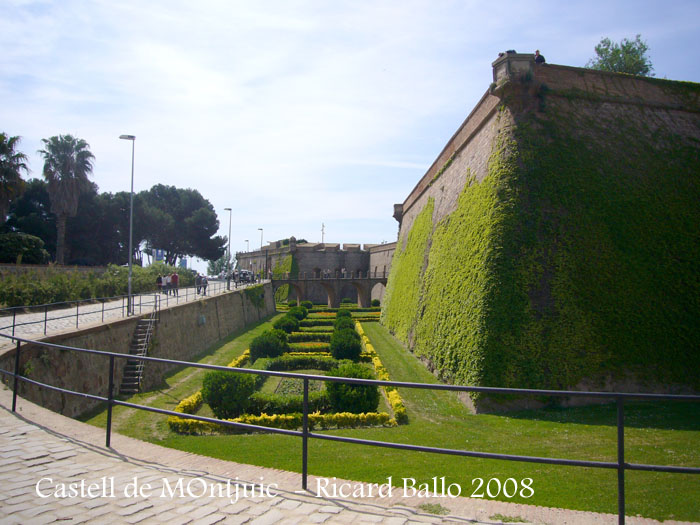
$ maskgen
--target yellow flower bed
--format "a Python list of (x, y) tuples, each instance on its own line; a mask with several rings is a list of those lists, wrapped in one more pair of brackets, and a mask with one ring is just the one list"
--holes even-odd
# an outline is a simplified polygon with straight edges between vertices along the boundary
[[(369, 358), (372, 362), (377, 373), (378, 379), (385, 381), (391, 381), (388, 371), (384, 366), (369, 339), (365, 334), (360, 322), (356, 321), (356, 331), (360, 334), (362, 347), (363, 348), (362, 357)], [(392, 408), (396, 420), (398, 424), (406, 424), (408, 420), (405, 405), (395, 386), (382, 386), (383, 389)]]
[(314, 357), (331, 357), (330, 352), (319, 352), (321, 351), (313, 352), (300, 352), (302, 351), (296, 352), (287, 352), (283, 355), (295, 357), (307, 357), (305, 356)]
[[(357, 414), (346, 413), (321, 414), (317, 412), (309, 414), (309, 424), (311, 429), (316, 428), (324, 429), (335, 428), (353, 428), (365, 426), (394, 426), (407, 423), (408, 419), (404, 403), (396, 388), (391, 385), (382, 387), (394, 414), (392, 419), (386, 412)], [(302, 414), (293, 414), (269, 415), (265, 414), (255, 415), (245, 414), (230, 421), (270, 427), (295, 430), (302, 426)], [(191, 434), (211, 433), (228, 430), (226, 426), (197, 420), (170, 416), (167, 421), (170, 429), (178, 433)], [(360, 334), (363, 351), (361, 357), (372, 362), (380, 380), (389, 381), (390, 376), (365, 333), (360, 322), (355, 322), (356, 331)], [(195, 413), (203, 403), (201, 390), (179, 402), (174, 411), (186, 414)], [(247, 349), (242, 355), (232, 361), (228, 366), (236, 368), (246, 365), (251, 353)], [(330, 356), (329, 352), (289, 352), (285, 355), (296, 356)]]
[[(397, 421), (385, 412), (377, 413), (365, 413), (357, 414), (345, 412), (343, 413), (323, 414), (317, 412), (309, 414), (309, 429), (352, 428), (374, 426), (397, 426)], [(293, 430), (303, 427), (303, 416), (299, 412), (294, 414), (270, 415), (265, 414), (257, 415), (246, 414), (234, 419), (227, 420), (234, 422), (261, 426)], [(171, 429), (176, 432), (186, 434), (197, 434), (232, 431), (233, 427), (191, 419), (183, 419), (172, 416), (173, 421), (168, 422)]]

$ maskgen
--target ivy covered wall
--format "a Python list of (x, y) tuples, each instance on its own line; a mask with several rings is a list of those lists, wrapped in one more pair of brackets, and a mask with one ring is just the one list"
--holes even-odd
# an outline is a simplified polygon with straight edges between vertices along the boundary
[[(700, 369), (700, 171), (700, 113), (627, 103), (612, 103), (589, 93), (553, 92), (530, 90), (529, 101), (520, 96), (504, 97), (497, 136), (490, 149), (488, 175), (480, 182), (468, 175), (454, 212), (434, 219), (432, 199), (424, 207), (408, 232), (402, 232), (392, 266), (382, 319), (386, 326), (418, 355), (428, 359), (442, 378), (462, 384), (532, 388), (608, 387), (649, 389), (677, 385), (700, 389), (700, 376), (687, 371)], [(698, 101), (698, 84), (661, 82), (665, 89), (687, 91), (687, 98)], [(465, 173), (451, 173), (449, 168), (443, 176), (464, 177)]]
[[(284, 278), (288, 273), (290, 277), (294, 278), (298, 277), (299, 271), (298, 264), (293, 254), (288, 254), (282, 259), (275, 264), (272, 270), (273, 278)], [(276, 302), (284, 302), (289, 298), (290, 286), (286, 284), (279, 287), (275, 292), (275, 298)]]

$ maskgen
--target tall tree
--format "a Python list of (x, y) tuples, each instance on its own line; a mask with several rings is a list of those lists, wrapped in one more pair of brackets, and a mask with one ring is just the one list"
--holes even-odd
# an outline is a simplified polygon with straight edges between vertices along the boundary
[(165, 253), (165, 262), (173, 266), (178, 259), (187, 256), (196, 256), (206, 260), (217, 260), (224, 252), (225, 238), (215, 235), (218, 230), (219, 223), (212, 205), (196, 190), (179, 188), (159, 184), (154, 186), (149, 191), (138, 194), (143, 198), (143, 215), (148, 218), (147, 222), (149, 229), (145, 238), (149, 250), (163, 249)]
[(4, 223), (11, 203), (15, 198), (21, 194), (24, 188), (24, 182), (20, 175), (23, 170), (26, 174), (29, 171), (26, 164), (27, 156), (16, 150), (21, 138), (17, 136), (11, 137), (3, 132), (0, 135), (0, 225)]
[(641, 40), (641, 35), (638, 34), (633, 42), (625, 38), (619, 44), (611, 41), (609, 38), (602, 38), (598, 45), (595, 46), (596, 58), (589, 60), (585, 67), (599, 70), (645, 76), (654, 76), (652, 63), (647, 54), (649, 48), (646, 42)]
[(43, 155), (45, 160), (43, 174), (48, 183), (48, 188), (51, 204), (51, 210), (56, 216), (57, 239), (56, 254), (56, 260), (58, 264), (64, 264), (65, 256), (65, 235), (67, 218), (75, 216), (77, 212), (80, 194), (94, 187), (88, 177), (92, 173), (94, 156), (89, 149), (89, 144), (85, 141), (69, 135), (60, 135), (45, 139), (41, 139), (45, 147), (38, 152)]
[(54, 259), (56, 242), (56, 233), (55, 218), (50, 212), (50, 201), (48, 193), (48, 184), (42, 179), (30, 179), (26, 184), (24, 193), (13, 202), (10, 208), (10, 214), (6, 224), (10, 231), (15, 231), (29, 234), (40, 238), (44, 241), (46, 249)]

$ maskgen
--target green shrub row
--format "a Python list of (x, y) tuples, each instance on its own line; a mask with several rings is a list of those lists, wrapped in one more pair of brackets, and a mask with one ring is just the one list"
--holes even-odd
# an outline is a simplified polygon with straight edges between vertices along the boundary
[(293, 332), (288, 335), (288, 339), (289, 343), (306, 342), (330, 342), (331, 332)]
[(301, 369), (310, 369), (329, 370), (338, 365), (339, 361), (331, 357), (310, 355), (304, 356), (296, 356), (284, 355), (280, 357), (272, 359), (260, 359), (256, 361), (254, 367), (261, 370), (282, 371), (291, 371)]
[(300, 322), (300, 327), (312, 327), (323, 326), (332, 327), (334, 323), (334, 319), (305, 319)]
[(289, 352), (330, 352), (330, 342), (310, 341), (312, 342), (307, 342), (289, 343)]
[[(297, 412), (303, 412), (303, 395), (296, 395), (292, 396), (288, 395), (268, 394), (260, 392), (255, 392), (250, 396), (246, 413), (251, 415), (270, 414), (285, 414)], [(309, 412), (326, 412), (331, 408), (329, 397), (325, 390), (309, 393)]]
[[(7, 306), (29, 306), (69, 301), (111, 297), (128, 294), (128, 268), (114, 265), (110, 265), (104, 273), (67, 272), (60, 270), (40, 272), (31, 272), (4, 275), (0, 282), (0, 304)], [(170, 274), (177, 270), (180, 278), (179, 282), (181, 287), (194, 285), (194, 273), (189, 270), (167, 266), (157, 263), (145, 268), (134, 266), (132, 276), (132, 293), (145, 293), (157, 291), (156, 278), (160, 275)]]

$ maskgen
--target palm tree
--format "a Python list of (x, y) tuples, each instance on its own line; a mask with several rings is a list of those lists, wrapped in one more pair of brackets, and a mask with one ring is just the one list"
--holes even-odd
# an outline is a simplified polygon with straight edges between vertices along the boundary
[(45, 147), (38, 152), (44, 156), (43, 175), (47, 182), (51, 205), (51, 211), (56, 217), (57, 242), (56, 249), (56, 260), (58, 264), (64, 264), (66, 219), (76, 215), (80, 194), (90, 189), (92, 185), (88, 178), (92, 172), (94, 156), (89, 150), (89, 144), (82, 139), (76, 138), (70, 135), (60, 135), (45, 139), (41, 139)]
[(25, 154), (14, 151), (19, 143), (20, 137), (10, 137), (4, 132), (0, 134), (0, 224), (4, 223), (12, 200), (17, 197), (22, 193), (24, 186), (24, 182), (21, 177), (21, 171), (29, 172), (26, 164), (27, 158)]

